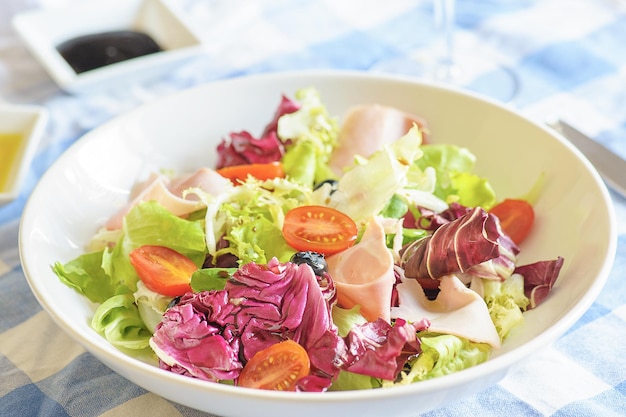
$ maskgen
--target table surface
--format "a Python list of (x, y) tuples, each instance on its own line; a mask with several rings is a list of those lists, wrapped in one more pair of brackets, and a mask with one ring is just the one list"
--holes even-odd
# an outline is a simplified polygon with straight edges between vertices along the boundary
[[(25, 281), (18, 254), (18, 228), (24, 204), (41, 175), (65, 149), (85, 133), (113, 117), (166, 94), (216, 80), (269, 71), (308, 69), (342, 69), (378, 71), (382, 64), (432, 45), (433, 24), (431, 1), (392, 0), (382, 8), (376, 1), (286, 0), (256, 2), (181, 0), (179, 5), (207, 42), (204, 55), (187, 60), (168, 74), (124, 88), (79, 96), (60, 91), (10, 28), (10, 15), (32, 7), (54, 7), (70, 0), (6, 1), (0, 6), (0, 97), (8, 102), (41, 104), (50, 111), (50, 122), (18, 199), (0, 208), (0, 416), (204, 416), (208, 415), (160, 398), (118, 376), (60, 331), (38, 304)], [(464, 56), (479, 57), (483, 65), (465, 72), (464, 87), (501, 99), (505, 91), (494, 88), (497, 70), (484, 63), (498, 62), (507, 65), (516, 75), (520, 85), (510, 104), (529, 117), (540, 119), (559, 117), (626, 158), (626, 2), (615, 0), (458, 0), (454, 40), (461, 64)], [(479, 394), (424, 414), (428, 416), (506, 415), (543, 416), (626, 416), (626, 199), (611, 192), (616, 214), (618, 231), (617, 255), (604, 290), (586, 313), (568, 333), (512, 371), (500, 383)]]

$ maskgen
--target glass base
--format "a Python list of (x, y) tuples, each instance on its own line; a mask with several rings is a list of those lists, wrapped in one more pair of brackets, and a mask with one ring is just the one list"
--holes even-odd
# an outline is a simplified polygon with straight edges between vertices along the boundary
[(482, 61), (470, 56), (466, 57), (456, 57), (454, 63), (447, 63), (441, 60), (434, 59), (431, 54), (421, 53), (408, 57), (403, 57), (382, 61), (375, 64), (370, 68), (372, 72), (416, 77), (422, 80), (445, 84), (471, 91), (502, 102), (510, 102), (517, 96), (520, 85), (518, 77), (512, 68)]

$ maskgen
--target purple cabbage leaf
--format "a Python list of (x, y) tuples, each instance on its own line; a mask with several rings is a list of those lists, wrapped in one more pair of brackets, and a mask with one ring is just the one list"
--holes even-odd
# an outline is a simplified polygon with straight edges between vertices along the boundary
[(217, 148), (218, 159), (216, 167), (218, 169), (230, 166), (258, 163), (268, 163), (279, 161), (283, 156), (285, 152), (283, 144), (277, 135), (277, 129), (278, 119), (286, 114), (292, 113), (298, 110), (300, 106), (298, 103), (283, 96), (281, 102), (276, 110), (272, 120), (266, 126), (260, 138), (256, 138), (249, 131), (234, 132), (230, 133), (228, 138), (223, 139)]
[(522, 275), (524, 279), (524, 292), (530, 302), (527, 309), (534, 308), (547, 298), (558, 277), (565, 259), (560, 256), (553, 260), (541, 261), (526, 265), (519, 266), (515, 269), (514, 273)]
[(216, 167), (218, 169), (231, 166), (259, 163), (269, 163), (279, 161), (284, 154), (284, 147), (274, 131), (260, 138), (255, 138), (250, 132), (244, 131), (230, 133), (228, 139), (223, 139), (217, 148), (218, 161)]
[(329, 387), (341, 361), (340, 355), (345, 351), (343, 339), (339, 337), (330, 317), (330, 306), (325, 298), (333, 295), (324, 294), (312, 269), (307, 265), (298, 265), (289, 262), (282, 264), (275, 258), (266, 265), (250, 263), (238, 269), (222, 290), (205, 291), (185, 294), (178, 304), (166, 311), (150, 342), (160, 359), (160, 367), (182, 374), (216, 382), (220, 380), (236, 380), (245, 363), (257, 352), (271, 345), (287, 339), (294, 340), (307, 350), (311, 363), (311, 373), (299, 386), (309, 390), (322, 390)]
[(427, 320), (410, 324), (399, 318), (393, 325), (383, 320), (357, 323), (342, 337), (332, 320), (331, 311), (335, 298), (335, 288), (329, 275), (320, 279), (307, 264), (281, 263), (275, 257), (266, 265), (251, 263), (241, 266), (221, 290), (190, 292), (181, 297), (180, 301), (165, 312), (149, 343), (157, 354), (162, 368), (181, 374), (210, 381), (236, 380), (247, 361), (259, 351), (286, 339), (294, 340), (306, 349), (311, 363), (311, 373), (297, 382), (297, 391), (326, 391), (342, 370), (374, 377), (394, 380), (410, 356), (420, 352), (416, 333), (427, 328), (429, 324)]
[(437, 279), (450, 274), (457, 274), (461, 279), (463, 274), (489, 279), (504, 280), (511, 275), (515, 267), (515, 261), (520, 248), (503, 232), (497, 218), (478, 206), (470, 210), (453, 220), (442, 223), (432, 234), (408, 244), (404, 247), (401, 253), (401, 266), (405, 269), (405, 277), (422, 279), (426, 278)]
[(347, 371), (355, 373), (393, 381), (402, 369), (408, 358), (421, 352), (420, 343), (415, 334), (419, 331), (427, 329), (429, 322), (425, 320), (415, 323), (409, 323), (402, 319), (396, 319), (393, 326), (381, 318), (376, 321), (355, 325), (346, 337), (346, 343), (348, 350), (347, 362), (342, 368)]
[(237, 377), (243, 366), (239, 358), (240, 343), (235, 326), (233, 313), (236, 308), (229, 300), (227, 292), (223, 290), (194, 293), (190, 292), (181, 297), (179, 303), (165, 312), (162, 321), (156, 328), (149, 344), (160, 359), (160, 367), (176, 373), (210, 381), (231, 380)]

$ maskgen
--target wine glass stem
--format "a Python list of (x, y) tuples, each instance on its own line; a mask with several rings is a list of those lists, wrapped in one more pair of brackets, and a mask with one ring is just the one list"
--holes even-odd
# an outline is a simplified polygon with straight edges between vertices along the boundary
[(443, 50), (440, 62), (442, 68), (443, 78), (451, 78), (454, 65), (454, 32), (455, 10), (455, 0), (434, 0), (434, 9), (435, 23), (438, 33), (438, 35), (443, 42)]

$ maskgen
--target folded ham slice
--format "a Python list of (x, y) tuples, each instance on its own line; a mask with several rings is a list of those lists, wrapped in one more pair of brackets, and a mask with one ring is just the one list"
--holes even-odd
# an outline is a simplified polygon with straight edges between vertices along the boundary
[(109, 230), (116, 230), (122, 227), (123, 219), (133, 207), (141, 202), (150, 201), (157, 201), (175, 215), (183, 216), (197, 210), (204, 205), (193, 195), (183, 199), (183, 192), (190, 188), (199, 188), (212, 195), (218, 195), (233, 186), (230, 181), (209, 168), (201, 168), (190, 174), (184, 175), (174, 178), (161, 174), (153, 174), (144, 182), (136, 186), (132, 191), (129, 202), (107, 221), (105, 227)]
[(390, 310), (392, 291), (395, 281), (393, 256), (385, 244), (385, 235), (383, 227), (376, 219), (372, 218), (368, 223), (360, 242), (352, 247), (327, 258), (328, 270), (335, 284), (337, 292), (337, 301), (340, 306), (348, 309), (360, 304), (360, 312), (367, 320), (372, 322), (380, 318), (390, 322)]
[(468, 288), (454, 275), (446, 275), (440, 279), (440, 292), (435, 300), (429, 300), (417, 280), (403, 277), (402, 283), (397, 286), (399, 301), (399, 307), (392, 307), (391, 312), (391, 318), (401, 318), (411, 322), (416, 322), (427, 318), (431, 323), (428, 331), (459, 336), (474, 342), (490, 344), (493, 348), (500, 348), (501, 340), (491, 319), (485, 302), (478, 293)]
[(330, 167), (337, 175), (341, 175), (344, 169), (352, 165), (356, 154), (366, 158), (382, 148), (384, 144), (391, 143), (405, 135), (415, 122), (422, 132), (426, 129), (426, 124), (424, 120), (395, 108), (375, 104), (356, 106), (349, 110), (343, 122), (336, 149), (332, 153), (329, 163)]

